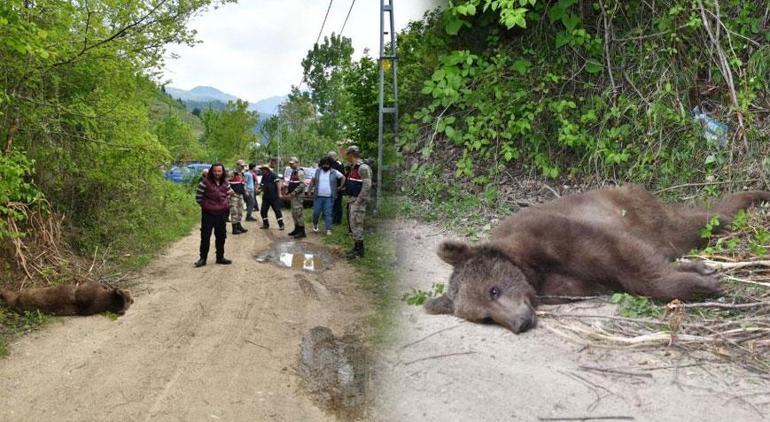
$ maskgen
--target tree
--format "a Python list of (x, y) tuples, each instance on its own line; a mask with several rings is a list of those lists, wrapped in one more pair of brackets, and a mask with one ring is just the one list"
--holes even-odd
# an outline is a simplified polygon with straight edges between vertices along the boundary
[(351, 70), (353, 49), (351, 39), (333, 34), (329, 37), (325, 37), (322, 44), (315, 44), (302, 62), (305, 80), (310, 88), (310, 99), (317, 108), (320, 118), (318, 123), (320, 134), (332, 139), (339, 140), (347, 135), (346, 124), (342, 119), (347, 114), (350, 107), (349, 93), (345, 85), (345, 74)]
[(237, 100), (229, 102), (224, 110), (219, 112), (210, 108), (202, 113), (201, 118), (204, 124), (204, 133), (203, 140), (209, 152), (210, 158), (215, 161), (228, 162), (247, 156), (251, 145), (258, 141), (254, 129), (259, 121), (258, 113), (248, 110), (248, 102)]

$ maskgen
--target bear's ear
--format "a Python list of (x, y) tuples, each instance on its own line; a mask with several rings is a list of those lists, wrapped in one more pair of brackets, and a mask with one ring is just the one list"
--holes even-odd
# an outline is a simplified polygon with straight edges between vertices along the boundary
[(442, 242), (438, 249), (437, 253), (440, 258), (447, 263), (453, 266), (457, 266), (467, 260), (470, 256), (471, 247), (467, 244), (459, 241), (453, 241), (451, 240)]
[(432, 314), (454, 314), (454, 305), (452, 300), (447, 295), (443, 295), (437, 298), (433, 298), (429, 299), (425, 302), (424, 307), (427, 313)]

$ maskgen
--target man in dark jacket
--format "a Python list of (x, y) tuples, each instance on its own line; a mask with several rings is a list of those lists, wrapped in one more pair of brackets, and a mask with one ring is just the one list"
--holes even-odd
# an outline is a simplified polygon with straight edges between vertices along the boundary
[(280, 191), (282, 180), (267, 164), (261, 164), (260, 168), (262, 172), (262, 178), (259, 184), (258, 191), (263, 194), (260, 212), (262, 219), (262, 229), (269, 229), (268, 214), (269, 208), (272, 208), (276, 216), (279, 226), (279, 230), (284, 230), (284, 225), (281, 208), (280, 197)]
[[(342, 223), (343, 210), (342, 205), (342, 195), (337, 195), (334, 200), (333, 206), (332, 217), (332, 222), (334, 225), (338, 225)], [(337, 154), (335, 151), (331, 151), (327, 154), (332, 160), (332, 168), (337, 171), (341, 174), (346, 174), (345, 167), (342, 162), (337, 159)], [(338, 187), (343, 189), (343, 184)]]
[(235, 194), (226, 180), (225, 168), (222, 164), (218, 163), (211, 166), (207, 175), (199, 183), (196, 193), (196, 201), (201, 207), (201, 238), (199, 259), (194, 263), (195, 267), (205, 266), (210, 246), (210, 238), (213, 230), (215, 236), (216, 264), (229, 264), (233, 262), (224, 257), (224, 250), (226, 235), (226, 218), (229, 212), (228, 197)]

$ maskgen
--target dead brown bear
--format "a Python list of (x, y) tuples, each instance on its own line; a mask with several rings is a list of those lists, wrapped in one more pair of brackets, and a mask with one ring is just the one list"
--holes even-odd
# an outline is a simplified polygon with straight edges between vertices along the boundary
[(678, 264), (670, 262), (703, 242), (699, 232), (713, 216), (719, 216), (720, 228), (726, 227), (738, 211), (760, 201), (770, 201), (770, 192), (753, 191), (729, 195), (713, 207), (688, 207), (665, 204), (640, 186), (628, 185), (622, 187), (597, 190), (556, 200), (539, 207), (526, 209), (503, 221), (492, 235), (491, 241), (475, 246), (456, 241), (444, 241), (437, 254), (454, 268), (446, 294), (425, 303), (426, 312), (436, 314), (451, 314), (475, 322), (495, 322), (518, 334), (536, 325), (535, 309), (537, 296), (584, 296), (611, 291), (623, 291), (662, 300), (688, 300), (721, 294), (718, 280), (705, 266), (693, 264)]
[(90, 315), (103, 312), (111, 312), (123, 315), (134, 301), (128, 291), (110, 287), (97, 283), (90, 282), (80, 285), (67, 285), (51, 287), (26, 289), (19, 292), (15, 292), (7, 289), (0, 290), (0, 299), (17, 312), (38, 311), (49, 314), (65, 316), (78, 315)]

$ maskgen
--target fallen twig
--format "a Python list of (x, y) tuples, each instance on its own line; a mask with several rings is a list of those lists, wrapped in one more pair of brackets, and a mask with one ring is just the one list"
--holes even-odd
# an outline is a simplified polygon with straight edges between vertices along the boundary
[(246, 338), (246, 342), (256, 346), (264, 349), (270, 352), (273, 350), (265, 346), (259, 344), (251, 340), (247, 339)]
[(597, 372), (607, 373), (619, 375), (633, 376), (640, 377), (649, 378), (653, 378), (652, 374), (646, 373), (633, 372), (616, 370), (614, 369), (597, 367), (585, 365), (580, 365), (579, 368), (580, 369)]
[(731, 309), (743, 309), (761, 307), (766, 306), (770, 306), (770, 301), (764, 301), (762, 302), (743, 303), (737, 304), (731, 304), (714, 302), (692, 303), (685, 303), (669, 304), (668, 306), (672, 308), (708, 308)]
[(606, 420), (634, 420), (634, 417), (630, 416), (585, 416), (581, 417), (538, 417), (538, 421), (583, 421)]
[(475, 354), (475, 351), (469, 351), (465, 352), (461, 352), (445, 354), (430, 356), (403, 363), (404, 366), (408, 366), (412, 364), (424, 361), (443, 358), (448, 357), (466, 355)]
[(450, 327), (447, 327), (432, 333), (417, 340), (402, 346), (401, 349), (402, 350), (419, 343), (431, 337), (443, 332), (451, 330), (460, 326), (464, 324), (461, 323)]

